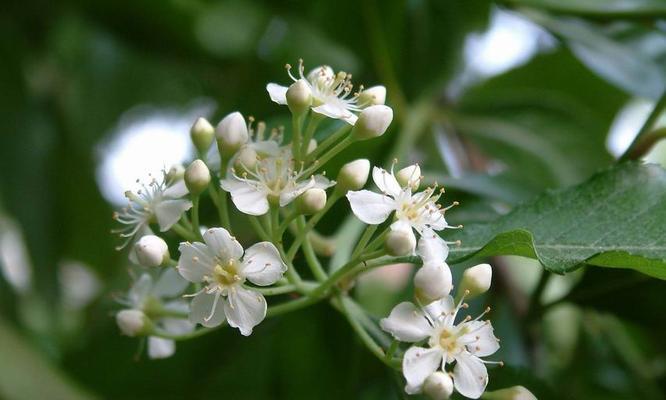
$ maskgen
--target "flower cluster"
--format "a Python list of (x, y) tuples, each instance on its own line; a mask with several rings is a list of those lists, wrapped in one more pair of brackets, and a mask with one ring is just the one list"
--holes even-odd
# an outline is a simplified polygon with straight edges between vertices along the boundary
[[(340, 168), (335, 181), (327, 177), (325, 165), (354, 143), (384, 135), (393, 119), (392, 109), (384, 104), (387, 90), (382, 86), (354, 89), (350, 74), (321, 65), (306, 74), (302, 60), (295, 75), (287, 64), (288, 75), (294, 82), (288, 87), (270, 83), (266, 88), (272, 101), (288, 107), (293, 119), (289, 130), (281, 126), (269, 129), (265, 123), (237, 112), (229, 113), (215, 127), (203, 117), (195, 120), (190, 132), (198, 157), (185, 168), (177, 166), (135, 191), (125, 192), (130, 203), (113, 217), (123, 226), (115, 232), (124, 240), (119, 249), (130, 246), (129, 260), (144, 268), (128, 293), (118, 300), (124, 307), (115, 317), (123, 334), (148, 338), (148, 353), (151, 358), (169, 357), (175, 350), (175, 341), (193, 338), (224, 325), (238, 329), (242, 335), (248, 336), (266, 317), (295, 310), (328, 298), (357, 328), (357, 316), (345, 308), (351, 301), (350, 284), (369, 262), (382, 267), (402, 257), (418, 256), (422, 265), (414, 277), (416, 304), (400, 303), (380, 325), (400, 341), (417, 343), (404, 353), (402, 364), (407, 393), (425, 393), (434, 398), (448, 398), (454, 388), (466, 397), (477, 398), (483, 393), (488, 376), (482, 358), (497, 351), (498, 345), (489, 322), (467, 319), (454, 323), (458, 310), (467, 306), (462, 300), (489, 290), (491, 270), (486, 264), (465, 271), (457, 302), (449, 295), (453, 287), (451, 270), (446, 262), (450, 246), (438, 233), (450, 227), (444, 216), (448, 208), (437, 204), (442, 192), (436, 185), (419, 190), (423, 179), (419, 165), (412, 165), (395, 172), (395, 161), (389, 171), (371, 165), (367, 159), (352, 160)], [(322, 262), (334, 253), (337, 241), (318, 233), (317, 224), (338, 200), (346, 197), (354, 215), (368, 226), (343, 266), (324, 267)], [(199, 214), (202, 201), (215, 211), (215, 216)], [(379, 192), (363, 189), (370, 175)], [(445, 367), (454, 364), (452, 381)], [(269, 295), (281, 299), (268, 305)], [(240, 245), (256, 236), (260, 241)], [(232, 232), (243, 233), (237, 240)]]

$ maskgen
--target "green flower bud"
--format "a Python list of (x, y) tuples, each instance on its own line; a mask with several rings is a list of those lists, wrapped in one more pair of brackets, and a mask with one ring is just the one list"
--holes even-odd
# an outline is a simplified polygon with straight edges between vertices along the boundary
[(189, 191), (193, 194), (198, 195), (206, 189), (210, 182), (211, 178), (209, 169), (202, 160), (196, 159), (186, 169), (184, 177), (185, 183)]
[(359, 159), (345, 164), (340, 170), (337, 177), (336, 190), (340, 190), (344, 193), (351, 190), (360, 190), (366, 184), (370, 171), (370, 162), (366, 159)]
[(312, 104), (313, 99), (311, 90), (309, 84), (303, 79), (299, 79), (288, 88), (286, 95), (287, 104), (291, 112), (296, 115), (300, 115), (307, 112)]
[(299, 212), (305, 215), (311, 215), (316, 213), (320, 211), (325, 207), (327, 199), (327, 195), (324, 189), (317, 188), (313, 188), (307, 190), (296, 199), (296, 206)]
[(393, 119), (393, 111), (390, 107), (383, 105), (374, 105), (364, 109), (360, 114), (351, 132), (352, 137), (358, 140), (365, 140), (381, 136), (385, 133)]
[(194, 145), (198, 152), (202, 154), (206, 154), (212, 143), (215, 136), (215, 130), (208, 120), (200, 116), (195, 122), (191, 128), (190, 133), (191, 139)]
[(215, 129), (216, 138), (220, 154), (224, 156), (231, 156), (244, 144), (248, 141), (249, 137), (248, 128), (244, 118), (240, 112), (233, 112), (222, 119)]

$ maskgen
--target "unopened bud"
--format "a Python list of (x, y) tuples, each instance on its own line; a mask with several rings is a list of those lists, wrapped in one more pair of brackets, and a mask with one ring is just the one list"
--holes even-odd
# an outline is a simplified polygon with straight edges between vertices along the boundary
[(166, 174), (166, 181), (167, 185), (171, 185), (183, 178), (185, 170), (185, 168), (180, 164), (174, 164), (168, 171)]
[(446, 296), (451, 292), (452, 286), (452, 277), (450, 269), (447, 264), (442, 262), (441, 264), (431, 264), (425, 265), (418, 270), (414, 277), (415, 295), (421, 304), (428, 304), (434, 301), (442, 298)]
[(195, 195), (199, 194), (205, 190), (209, 184), (211, 179), (210, 171), (206, 165), (202, 160), (196, 159), (187, 168), (185, 172), (184, 179), (187, 187), (190, 192)]
[(222, 119), (216, 128), (216, 137), (219, 151), (224, 156), (230, 156), (236, 152), (240, 147), (248, 141), (249, 137), (247, 124), (241, 113), (237, 112), (233, 112)]
[(457, 296), (460, 297), (465, 293), (467, 300), (486, 292), (490, 288), (492, 279), (492, 267), (488, 264), (480, 264), (465, 270), (458, 290)]
[(374, 105), (364, 109), (360, 114), (352, 130), (351, 135), (358, 140), (365, 140), (381, 136), (385, 133), (393, 119), (393, 111), (390, 107), (383, 105)]
[(308, 111), (312, 103), (312, 92), (308, 83), (303, 79), (299, 79), (288, 88), (286, 95), (287, 104), (291, 112), (296, 115), (300, 115)]
[(414, 251), (416, 244), (416, 238), (412, 232), (404, 230), (391, 230), (386, 237), (385, 247), (388, 254), (394, 256), (402, 256), (410, 254)]
[(423, 385), (423, 393), (431, 399), (434, 400), (445, 400), (449, 399), (453, 392), (454, 388), (453, 381), (449, 375), (441, 371), (436, 371), (426, 378)]
[(158, 236), (154, 235), (145, 235), (138, 240), (134, 246), (134, 251), (136, 256), (136, 260), (141, 265), (147, 267), (157, 267), (162, 265), (171, 258), (170, 257), (168, 246), (164, 240)]
[(385, 104), (386, 94), (386, 88), (381, 85), (377, 85), (379, 86), (374, 86), (363, 91), (359, 94), (358, 100), (358, 104), (362, 106), (383, 105)]
[(150, 320), (142, 311), (134, 309), (125, 309), (127, 310), (122, 310), (116, 314), (116, 322), (122, 333), (131, 337), (148, 334), (152, 328), (152, 323)]
[(421, 170), (418, 164), (413, 164), (402, 169), (396, 174), (396, 178), (400, 185), (404, 187), (408, 187), (413, 190), (417, 190), (420, 184), (421, 178)]
[(191, 128), (190, 133), (191, 139), (195, 147), (200, 154), (206, 154), (211, 145), (213, 140), (215, 136), (215, 131), (213, 127), (208, 120), (200, 116), (195, 122)]
[(352, 190), (360, 190), (366, 184), (370, 171), (370, 162), (366, 159), (358, 159), (345, 164), (338, 172), (336, 189), (345, 192)]
[(299, 212), (305, 215), (311, 215), (316, 213), (320, 211), (325, 207), (327, 200), (327, 195), (324, 189), (317, 188), (313, 188), (307, 190), (296, 199), (296, 206)]
[(235, 167), (240, 169), (239, 170), (241, 174), (243, 170), (250, 171), (254, 171), (257, 161), (258, 154), (253, 148), (248, 146), (243, 146), (237, 154), (234, 163)]
[(522, 386), (514, 386), (507, 388), (498, 390), (484, 393), (483, 399), (494, 400), (537, 400), (537, 397), (526, 388)]

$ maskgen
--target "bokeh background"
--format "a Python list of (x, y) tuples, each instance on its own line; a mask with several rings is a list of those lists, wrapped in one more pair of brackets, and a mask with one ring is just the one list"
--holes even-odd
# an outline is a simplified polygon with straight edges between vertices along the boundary
[[(303, 58), (307, 67), (325, 64), (353, 73), (355, 82), (386, 85), (396, 116), (392, 129), (380, 140), (365, 142), (335, 161), (332, 171), (347, 160), (362, 156), (384, 165), (397, 156), (402, 163), (417, 161), (448, 188), (448, 198), (464, 204), (451, 214), (454, 224), (491, 220), (542, 191), (578, 183), (609, 164), (626, 149), (666, 84), (666, 4), (660, 0), (538, 0), (270, 1), (103, 0), (4, 2), (0, 16), (0, 315), (0, 399), (400, 399), (403, 383), (359, 344), (343, 318), (325, 304), (264, 322), (249, 339), (224, 329), (193, 341), (179, 343), (175, 357), (156, 361), (147, 360), (138, 340), (121, 336), (113, 320), (114, 296), (130, 287), (126, 254), (114, 250), (112, 210), (123, 205), (123, 193), (137, 179), (193, 158), (188, 129), (196, 117), (205, 116), (215, 122), (236, 109), (275, 124), (287, 121), (286, 110), (272, 103), (265, 90), (266, 82), (289, 82), (283, 66)], [(491, 390), (522, 383), (541, 398), (602, 399), (662, 399), (666, 390), (664, 283), (623, 270), (589, 270), (553, 279), (544, 293), (548, 300), (564, 299), (535, 323), (521, 314), (541, 271), (534, 261), (515, 257), (494, 258), (496, 283), (486, 301), (495, 307), (492, 319), (503, 345), (498, 355), (509, 367), (491, 369)], [(385, 315), (399, 299), (409, 297), (409, 266), (397, 266), (372, 275), (356, 286), (357, 298), (377, 316)], [(321, 230), (333, 233), (348, 210), (338, 206)], [(660, 144), (646, 157), (663, 164), (666, 152)]]

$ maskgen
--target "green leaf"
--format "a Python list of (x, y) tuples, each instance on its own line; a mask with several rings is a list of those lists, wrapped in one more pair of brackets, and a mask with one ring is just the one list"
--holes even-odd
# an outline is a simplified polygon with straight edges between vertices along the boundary
[(451, 250), (451, 261), (455, 263), (474, 256), (517, 255), (538, 259), (547, 270), (558, 273), (565, 273), (576, 269), (584, 263), (607, 267), (629, 268), (660, 279), (666, 279), (666, 210), (666, 171), (659, 166), (625, 163), (611, 168), (594, 176), (584, 183), (558, 191), (549, 192), (515, 209), (510, 213), (489, 224), (471, 224), (452, 238), (463, 242), (462, 246)]
[(639, 17), (637, 16), (651, 17), (666, 16), (666, 3), (660, 0), (635, 0), (631, 1), (621, 0), (517, 0), (513, 2), (518, 5), (536, 7), (555, 12), (589, 16), (620, 17)]
[(544, 14), (535, 12), (529, 12), (526, 14), (537, 23), (564, 39), (569, 47), (582, 63), (590, 69), (611, 83), (634, 95), (656, 99), (660, 96), (666, 86), (666, 79), (663, 68), (651, 57), (639, 49), (621, 43), (606, 35), (596, 26), (581, 20), (574, 19), (554, 18)]

